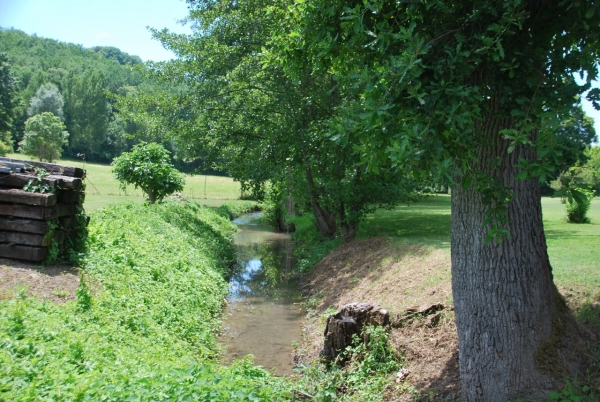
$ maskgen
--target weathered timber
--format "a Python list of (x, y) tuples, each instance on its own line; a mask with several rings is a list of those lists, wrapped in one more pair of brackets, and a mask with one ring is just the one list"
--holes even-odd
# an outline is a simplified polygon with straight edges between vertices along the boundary
[(51, 245), (53, 238), (56, 242), (60, 244), (64, 239), (64, 232), (60, 231), (57, 231), (51, 236), (47, 234), (44, 235), (40, 234), (34, 234), (19, 232), (0, 231), (0, 243), (11, 243), (20, 245), (24, 245), (44, 247)]
[(26, 166), (31, 166), (45, 169), (47, 171), (55, 175), (59, 175), (73, 177), (82, 178), (85, 174), (85, 170), (75, 167), (54, 164), (34, 161), (27, 161), (8, 158), (4, 157), (0, 157), (0, 163), (12, 162), (18, 164), (23, 164)]
[(81, 190), (82, 186), (82, 179), (80, 178), (63, 176), (53, 175), (49, 175), (44, 178), (50, 180), (48, 181), (56, 180), (59, 187), (59, 189), (64, 189), (77, 191)]
[(0, 173), (8, 173), (15, 172), (19, 173), (23, 170), (20, 168), (13, 168), (4, 166), (0, 166)]
[[(0, 215), (19, 217), (32, 219), (45, 220), (54, 219), (58, 217), (57, 211), (57, 206), (48, 207), (32, 206), (22, 205), (4, 204), (0, 204)], [(70, 205), (68, 204), (62, 204), (65, 205)]]
[(52, 193), (34, 193), (18, 189), (0, 189), (0, 201), (16, 203), (28, 205), (47, 206), (52, 206), (56, 204), (57, 200), (57, 196)]
[(384, 326), (389, 324), (389, 313), (377, 305), (365, 303), (352, 303), (345, 306), (337, 313), (328, 317), (326, 322), (324, 346), (319, 355), (328, 361), (335, 361), (339, 364), (345, 363), (344, 358), (339, 354), (348, 346), (352, 345), (352, 338), (355, 333), (360, 336), (364, 326)]
[(47, 233), (50, 229), (49, 225), (45, 221), (31, 220), (28, 219), (0, 216), (0, 230), (13, 231), (38, 234), (43, 234)]
[(57, 217), (71, 216), (76, 215), (77, 211), (77, 204), (57, 204)]
[[(33, 179), (37, 177), (29, 174), (17, 173), (11, 173), (9, 174), (0, 174), (0, 185), (3, 186), (22, 188), (29, 183)], [(46, 184), (53, 190), (59, 188), (65, 188), (63, 184), (63, 176), (47, 176), (41, 181)]]
[(82, 202), (85, 198), (85, 194), (84, 192), (69, 190), (63, 190), (56, 193), (57, 197), (57, 202), (60, 203), (75, 203), (79, 202), (81, 196)]
[(48, 248), (44, 247), (37, 247), (20, 245), (12, 244), (0, 244), (0, 257), (8, 258), (38, 262), (43, 261), (46, 257), (48, 253)]

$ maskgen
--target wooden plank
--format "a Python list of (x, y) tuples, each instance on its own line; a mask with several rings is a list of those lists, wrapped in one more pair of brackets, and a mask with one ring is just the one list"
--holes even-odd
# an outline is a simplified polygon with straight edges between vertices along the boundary
[(77, 211), (77, 204), (57, 204), (57, 217), (71, 216), (76, 215)]
[(43, 247), (51, 245), (52, 237), (40, 234), (31, 234), (27, 233), (17, 232), (0, 231), (0, 243), (12, 243), (22, 245), (39, 246)]
[(46, 257), (48, 253), (48, 248), (27, 246), (11, 244), (0, 244), (0, 257), (24, 260), (38, 262), (43, 261)]
[(24, 204), (28, 205), (49, 206), (55, 205), (57, 201), (57, 195), (50, 193), (43, 193), (45, 194), (28, 192), (20, 189), (0, 189), (0, 201)]
[(28, 165), (44, 169), (53, 174), (58, 175), (81, 178), (85, 176), (85, 170), (75, 167), (68, 166), (42, 162), (32, 161), (27, 161), (8, 158), (4, 157), (0, 157), (0, 162), (9, 162)]
[[(22, 205), (4, 204), (0, 204), (0, 215), (19, 217), (33, 219), (41, 220), (45, 220), (54, 219), (58, 217), (57, 211), (57, 205), (50, 207), (32, 206)], [(70, 205), (68, 204), (62, 204), (65, 205)]]
[(56, 192), (57, 200), (58, 203), (75, 203), (79, 202), (80, 197), (82, 198), (82, 202), (85, 198), (85, 194), (84, 192), (69, 190), (62, 190)]
[(65, 189), (77, 191), (81, 190), (82, 186), (82, 179), (80, 178), (62, 176), (52, 175), (48, 175), (43, 179), (51, 181), (56, 181), (59, 189)]
[(0, 216), (0, 230), (13, 231), (23, 232), (28, 233), (43, 234), (47, 233), (50, 229), (49, 225), (44, 221), (32, 220), (26, 219)]
[[(17, 173), (11, 173), (9, 174), (0, 174), (0, 185), (2, 186), (15, 187), (21, 189), (32, 179), (37, 177), (29, 174)], [(62, 187), (63, 185), (63, 176), (46, 176), (42, 181), (47, 184), (48, 184), (51, 190)]]

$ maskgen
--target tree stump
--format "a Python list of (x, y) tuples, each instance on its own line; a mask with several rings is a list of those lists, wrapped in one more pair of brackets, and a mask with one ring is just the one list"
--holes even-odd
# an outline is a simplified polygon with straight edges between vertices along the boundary
[(336, 361), (339, 365), (345, 362), (343, 358), (337, 358), (340, 353), (352, 344), (352, 338), (355, 333), (360, 336), (364, 326), (383, 326), (389, 324), (389, 313), (377, 305), (366, 303), (352, 303), (344, 306), (338, 313), (328, 316), (324, 333), (324, 346), (320, 353), (321, 357), (329, 361)]

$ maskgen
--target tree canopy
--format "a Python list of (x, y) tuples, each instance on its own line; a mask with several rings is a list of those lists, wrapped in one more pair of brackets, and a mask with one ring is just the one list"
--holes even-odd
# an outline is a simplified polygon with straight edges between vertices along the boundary
[(127, 184), (132, 184), (137, 188), (141, 188), (147, 196), (149, 203), (154, 203), (177, 191), (182, 191), (185, 182), (182, 174), (176, 169), (172, 165), (169, 152), (162, 145), (155, 143), (141, 143), (134, 146), (131, 152), (126, 152), (114, 159), (112, 171), (115, 177), (121, 184), (124, 188)]
[(64, 104), (63, 97), (57, 86), (51, 83), (47, 83), (40, 86), (33, 97), (31, 98), (27, 112), (30, 117), (45, 112), (49, 112), (64, 120), (64, 115), (63, 108)]
[[(69, 145), (65, 150), (66, 154), (72, 157), (85, 153), (86, 160), (109, 162), (116, 156), (131, 147), (132, 143), (126, 136), (134, 132), (143, 131), (145, 127), (125, 121), (120, 122), (115, 110), (111, 105), (117, 95), (126, 96), (139, 87), (149, 89), (157, 85), (139, 73), (145, 68), (139, 57), (127, 54), (114, 47), (95, 47), (90, 49), (77, 45), (40, 37), (28, 35), (18, 30), (0, 28), (0, 52), (5, 52), (8, 60), (11, 64), (11, 72), (16, 81), (14, 114), (10, 130), (14, 139), (19, 141), (23, 138), (25, 121), (30, 117), (43, 111), (51, 111), (55, 114), (64, 118), (65, 125), (71, 134)], [(58, 112), (58, 105), (51, 108), (42, 107), (40, 93), (35, 93), (43, 88), (55, 88), (63, 97), (62, 112)], [(51, 96), (48, 100), (57, 98)]]
[(62, 149), (68, 142), (69, 133), (65, 130), (65, 126), (61, 119), (50, 112), (42, 112), (41, 114), (37, 114), (28, 119), (25, 124), (25, 134), (22, 141), (19, 143), (20, 147), (19, 150), (23, 153), (37, 157), (41, 161), (46, 161), (51, 162), (59, 158), (62, 154)]

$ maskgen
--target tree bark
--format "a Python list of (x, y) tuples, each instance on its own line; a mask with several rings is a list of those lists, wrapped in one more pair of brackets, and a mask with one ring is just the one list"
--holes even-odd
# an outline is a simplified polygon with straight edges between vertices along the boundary
[(491, 112), (487, 119), (475, 129), (487, 140), (479, 149), (475, 170), (500, 180), (515, 193), (508, 207), (508, 229), (511, 237), (500, 242), (483, 243), (490, 226), (484, 226), (485, 212), (490, 207), (483, 204), (481, 194), (472, 188), (463, 189), (459, 182), (452, 192), (452, 232), (451, 237), (452, 285), (459, 342), (459, 362), (464, 401), (503, 401), (516, 398), (536, 399), (559, 387), (561, 379), (577, 366), (568, 360), (564, 350), (569, 325), (574, 323), (562, 298), (554, 286), (542, 222), (540, 187), (537, 181), (519, 181), (515, 179), (519, 158), (535, 159), (535, 152), (519, 146), (511, 154), (507, 152), (509, 143), (500, 136), (499, 130), (512, 127), (511, 119), (495, 118)]
[(334, 235), (336, 229), (335, 214), (332, 213), (322, 208), (319, 203), (317, 197), (316, 190), (310, 166), (306, 166), (306, 176), (312, 210), (315, 216), (318, 229), (321, 235), (330, 237)]

